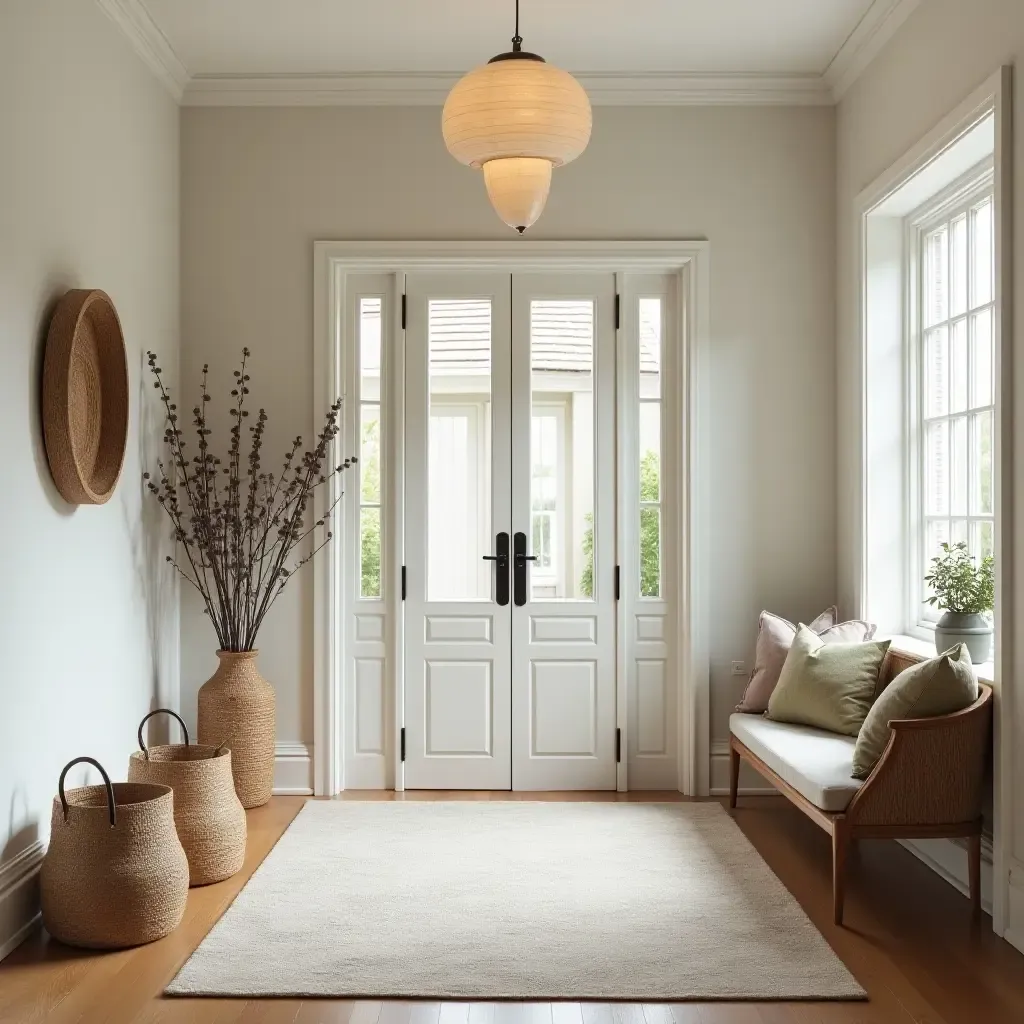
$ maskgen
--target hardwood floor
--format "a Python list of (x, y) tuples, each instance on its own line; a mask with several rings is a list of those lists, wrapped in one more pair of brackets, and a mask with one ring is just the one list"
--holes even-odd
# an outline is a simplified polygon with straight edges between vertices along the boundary
[[(459, 1003), (313, 1000), (168, 999), (161, 990), (229, 904), (299, 810), (304, 797), (275, 797), (267, 806), (249, 812), (249, 844), (243, 872), (223, 883), (190, 891), (185, 919), (172, 936), (139, 949), (100, 954), (70, 949), (36, 934), (0, 964), (0, 1022), (67, 1024), (245, 1024), (834, 1024), (999, 1024), (1024, 1021), (1024, 957), (990, 933), (988, 917), (973, 925), (968, 901), (900, 847), (890, 842), (864, 842), (851, 861), (845, 928), (832, 925), (829, 837), (782, 800), (744, 798), (735, 814), (741, 828), (870, 995), (868, 1002), (723, 1004)], [(678, 794), (595, 794), (381, 793), (347, 793), (345, 799), (539, 799), (676, 800)]]

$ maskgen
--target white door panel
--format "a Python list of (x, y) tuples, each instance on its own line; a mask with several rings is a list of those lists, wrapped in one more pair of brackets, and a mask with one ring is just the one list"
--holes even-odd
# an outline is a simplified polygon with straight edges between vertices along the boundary
[(411, 275), (407, 280), (406, 378), (406, 420), (405, 783), (408, 788), (469, 789), (507, 789), (511, 787), (511, 619), (508, 606), (497, 603), (494, 563), (483, 559), (493, 551), (495, 535), (510, 529), (510, 279), (508, 275)]
[(519, 584), (524, 573), (516, 573), (512, 630), (513, 700), (513, 788), (523, 790), (614, 789), (616, 784), (615, 459), (615, 277), (608, 275), (516, 275), (513, 279), (512, 320), (513, 523), (514, 539), (525, 537), (528, 555), (525, 593)]

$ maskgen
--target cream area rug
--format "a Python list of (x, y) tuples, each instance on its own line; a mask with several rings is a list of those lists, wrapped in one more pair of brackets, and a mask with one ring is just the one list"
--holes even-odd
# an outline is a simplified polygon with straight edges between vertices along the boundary
[(377, 803), (312, 801), (308, 803), (166, 991), (176, 995), (572, 1000), (857, 999), (865, 993), (721, 806), (713, 803), (399, 802)]

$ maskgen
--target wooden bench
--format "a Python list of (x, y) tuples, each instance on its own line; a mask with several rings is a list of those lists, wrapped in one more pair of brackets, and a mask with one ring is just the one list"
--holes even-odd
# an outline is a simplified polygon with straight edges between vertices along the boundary
[[(816, 794), (822, 783), (814, 778), (815, 766), (782, 764), (778, 751), (762, 749), (763, 757), (749, 747), (752, 715), (734, 714), (729, 722), (747, 736), (746, 743), (733, 732), (730, 738), (730, 807), (736, 808), (740, 761), (746, 761), (832, 838), (834, 923), (842, 924), (844, 897), (844, 870), (850, 843), (863, 838), (963, 838), (967, 840), (970, 896), (975, 912), (980, 912), (980, 879), (983, 788), (990, 757), (992, 718), (992, 688), (981, 683), (979, 697), (971, 706), (954, 714), (920, 719), (892, 720), (889, 744), (868, 778), (861, 783), (850, 778), (851, 793), (833, 788), (825, 799), (815, 795), (816, 804), (806, 793)], [(881, 680), (883, 690), (902, 669), (925, 659), (890, 648), (882, 665)], [(771, 723), (777, 734), (792, 729), (795, 747), (801, 740), (829, 744), (840, 739), (825, 731)], [(771, 759), (797, 783), (793, 785), (764, 760)], [(833, 778), (842, 764), (832, 764)], [(851, 766), (853, 738), (849, 738)]]

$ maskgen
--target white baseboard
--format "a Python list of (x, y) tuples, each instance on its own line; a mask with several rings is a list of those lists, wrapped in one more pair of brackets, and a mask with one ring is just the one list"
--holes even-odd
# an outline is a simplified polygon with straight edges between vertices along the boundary
[[(715, 796), (727, 796), (729, 792), (729, 740), (712, 740), (711, 749), (711, 774), (710, 795)], [(745, 762), (741, 762), (738, 792), (739, 796), (761, 796), (778, 795), (779, 791)]]
[(314, 773), (312, 755), (312, 746), (298, 742), (278, 742), (275, 746), (275, 761), (273, 793), (277, 795), (313, 795)]
[(14, 950), (32, 931), (38, 923), (39, 913), (38, 874), (44, 851), (43, 843), (37, 840), (7, 863), (0, 866), (0, 961)]
[[(921, 840), (896, 840), (905, 848), (963, 894), (969, 895), (968, 868), (966, 842), (954, 839), (925, 839)], [(990, 836), (982, 835), (982, 859), (981, 870), (982, 908), (987, 914), (992, 914), (993, 868), (992, 845)]]

